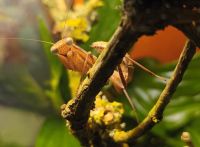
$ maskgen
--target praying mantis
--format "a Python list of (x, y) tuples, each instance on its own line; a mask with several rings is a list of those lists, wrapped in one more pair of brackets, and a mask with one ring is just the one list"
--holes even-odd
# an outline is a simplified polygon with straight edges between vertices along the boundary
[[(78, 46), (74, 43), (72, 38), (68, 37), (63, 39), (62, 39), (55, 43), (50, 49), (52, 53), (56, 54), (59, 58), (60, 60), (67, 69), (79, 72), (82, 74), (86, 74), (90, 68), (91, 68), (95, 61), (96, 61), (97, 57), (93, 55), (89, 52), (86, 52), (85, 50)], [(131, 75), (133, 71), (134, 65), (138, 66), (144, 70), (148, 73), (164, 81), (168, 80), (163, 77), (157, 75), (140, 64), (134, 60), (127, 54), (126, 54), (118, 68), (122, 71), (124, 78), (126, 84), (131, 81)], [(117, 91), (119, 91), (123, 87), (123, 83), (115, 80), (120, 78), (119, 77), (118, 71), (115, 70), (113, 74), (110, 78), (110, 79), (114, 86)], [(95, 42), (90, 46), (100, 51), (102, 51), (105, 47), (106, 49), (107, 42), (97, 41), (99, 42)]]
[[(97, 57), (87, 52), (75, 44), (72, 39), (73, 38), (67, 38), (63, 39), (54, 44), (51, 48), (51, 51), (58, 56), (60, 60), (66, 68), (71, 70), (79, 72), (82, 74), (86, 74), (88, 71), (92, 66), (96, 60)], [(125, 81), (127, 84), (129, 80), (130, 81), (129, 77), (130, 67), (133, 68), (127, 64), (132, 64), (125, 59), (128, 57), (125, 57), (120, 66), (124, 69), (122, 70), (123, 72)], [(114, 86), (117, 91), (120, 91), (123, 86), (121, 82), (117, 79), (119, 79), (117, 71), (114, 71), (114, 72), (110, 79)], [(96, 44), (92, 44), (92, 47), (98, 49), (99, 51), (100, 46), (96, 46)]]
[[(97, 57), (93, 55), (89, 52), (87, 52), (83, 49), (78, 46), (74, 43), (72, 38), (68, 37), (63, 39), (62, 39), (55, 43), (51, 48), (51, 52), (57, 55), (60, 60), (67, 69), (79, 72), (84, 75), (87, 74), (88, 70), (92, 67), (95, 62), (97, 58)], [(163, 77), (157, 75), (140, 64), (134, 60), (133, 60), (127, 53), (118, 67), (117, 66), (118, 71), (116, 70), (114, 71), (109, 80), (110, 80), (114, 87), (117, 91), (121, 91), (121, 89), (127, 98), (133, 110), (134, 110), (137, 122), (139, 122), (139, 121), (134, 104), (128, 94), (125, 88), (126, 88), (127, 83), (131, 81), (134, 65), (135, 65), (141, 68), (148, 73), (155, 76), (160, 79), (165, 81), (167, 80)], [(94, 43), (90, 46), (96, 49), (100, 52), (107, 46), (107, 42), (99, 41)]]

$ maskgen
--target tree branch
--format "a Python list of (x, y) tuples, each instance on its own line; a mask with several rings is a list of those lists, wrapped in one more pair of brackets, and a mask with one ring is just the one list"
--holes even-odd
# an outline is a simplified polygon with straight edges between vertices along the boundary
[(188, 41), (185, 46), (180, 57), (177, 65), (175, 69), (173, 74), (167, 83), (163, 91), (158, 99), (156, 103), (150, 111), (147, 117), (135, 128), (129, 131), (125, 132), (126, 131), (115, 132), (113, 137), (114, 141), (119, 142), (126, 142), (134, 140), (139, 137), (141, 136), (150, 129), (162, 119), (164, 109), (165, 109), (177, 87), (181, 81), (183, 77), (185, 70), (186, 72), (187, 67), (196, 51), (196, 47), (194, 43), (190, 41)]
[[(155, 31), (163, 28), (167, 25), (174, 24), (178, 18), (186, 18), (184, 17), (179, 17), (175, 14), (172, 15), (170, 10), (174, 8), (179, 8), (179, 13), (181, 16), (181, 11), (183, 8), (183, 1), (179, 2), (172, 0), (165, 1), (161, 0), (156, 1), (146, 0), (124, 0), (124, 5), (123, 16), (120, 24), (113, 36), (110, 40), (108, 47), (102, 52), (93, 66), (89, 71), (85, 79), (82, 83), (78, 91), (76, 98), (72, 99), (66, 106), (62, 108), (62, 115), (65, 119), (69, 121), (71, 130), (74, 134), (81, 142), (83, 146), (90, 146), (90, 141), (91, 133), (87, 126), (87, 122), (89, 117), (90, 111), (93, 107), (95, 99), (95, 97), (101, 89), (106, 83), (108, 79), (112, 74), (117, 65), (119, 64), (126, 53), (133, 45), (141, 35), (153, 35)], [(191, 42), (187, 45), (189, 45), (183, 53), (178, 65), (175, 71), (174, 75), (167, 85), (159, 100), (147, 117), (143, 121), (141, 124), (134, 129), (127, 132), (123, 132), (117, 133), (113, 136), (114, 141), (122, 141), (134, 139), (142, 135), (153, 126), (154, 126), (156, 122), (160, 120), (162, 116), (162, 113), (170, 98), (181, 79), (186, 68), (194, 53), (194, 49), (190, 49), (195, 46)], [(193, 0), (194, 3), (199, 6), (200, 2)], [(189, 4), (188, 0), (185, 1)], [(128, 137), (124, 136), (128, 134)], [(200, 44), (194, 42), (198, 45)], [(192, 6), (188, 4), (190, 7)]]

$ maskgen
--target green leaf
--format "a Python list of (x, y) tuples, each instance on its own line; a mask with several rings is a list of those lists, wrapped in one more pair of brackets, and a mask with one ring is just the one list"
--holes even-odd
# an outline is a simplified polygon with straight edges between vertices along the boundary
[(65, 124), (64, 120), (62, 120), (54, 118), (50, 118), (46, 120), (37, 138), (36, 142), (35, 147), (79, 147), (80, 145), (78, 141), (71, 135), (67, 129), (66, 125)]
[(85, 50), (89, 50), (89, 48), (88, 48), (93, 42), (98, 41), (109, 41), (107, 40), (111, 37), (118, 25), (120, 20), (120, 11), (118, 7), (122, 6), (121, 5), (121, 1), (119, 0), (112, 1), (110, 0), (105, 0), (103, 1), (104, 5), (98, 9), (97, 14), (98, 12), (98, 19), (96, 24), (94, 24), (89, 34), (90, 37), (88, 41), (85, 43), (81, 45)]

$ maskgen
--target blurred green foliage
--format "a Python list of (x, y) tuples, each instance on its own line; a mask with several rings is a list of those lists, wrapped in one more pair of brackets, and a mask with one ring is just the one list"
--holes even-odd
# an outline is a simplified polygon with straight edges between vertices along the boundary
[[(180, 136), (183, 131), (189, 131), (194, 139), (194, 142), (196, 146), (200, 145), (196, 138), (200, 137), (200, 131), (199, 133), (197, 125), (199, 121), (200, 111), (199, 109), (200, 105), (200, 84), (197, 82), (200, 77), (200, 71), (198, 68), (199, 66), (200, 56), (196, 55), (189, 66), (188, 70), (186, 72), (182, 81), (177, 90), (173, 96), (171, 101), (169, 105), (166, 109), (164, 113), (164, 117), (162, 121), (150, 131), (164, 142), (162, 146), (173, 146), (177, 147), (182, 145), (182, 142), (180, 140)], [(137, 109), (140, 115), (140, 119), (144, 118), (155, 103), (161, 92), (165, 84), (160, 81), (159, 80), (148, 75), (142, 71), (138, 71), (136, 68), (134, 79), (128, 88), (128, 92), (131, 96), (136, 104)], [(142, 62), (148, 67), (160, 75), (167, 77), (171, 75), (176, 64), (174, 63), (162, 66), (157, 63), (151, 60), (147, 60)]]
[(90, 50), (90, 48), (88, 48), (93, 42), (98, 41), (108, 41), (114, 32), (118, 25), (120, 20), (120, 15), (121, 1), (119, 0), (112, 1), (104, 0), (103, 3), (104, 5), (97, 10), (98, 15), (97, 17), (97, 21), (93, 26), (90, 32), (89, 33), (90, 38), (89, 39), (86, 43), (82, 44), (81, 43), (81, 47), (85, 49), (86, 50)]
[(80, 146), (79, 142), (71, 135), (67, 129), (65, 122), (59, 118), (53, 117), (52, 118), (48, 118), (43, 125), (42, 130), (41, 128), (40, 134), (39, 134), (36, 142), (35, 147), (73, 147), (71, 146), (75, 147)]
[[(49, 44), (43, 43), (43, 48), (47, 58), (49, 64), (50, 70), (50, 78), (49, 83), (50, 89), (46, 91), (46, 93), (50, 98), (52, 102), (52, 103), (57, 110), (59, 110), (60, 105), (63, 103), (66, 97), (66, 95), (69, 99), (71, 96), (71, 94), (68, 82), (68, 76), (66, 71), (63, 66), (62, 66), (58, 60), (58, 58), (50, 52), (51, 45)], [(53, 40), (44, 22), (40, 19), (39, 20), (39, 28), (41, 39), (46, 41), (53, 42)]]

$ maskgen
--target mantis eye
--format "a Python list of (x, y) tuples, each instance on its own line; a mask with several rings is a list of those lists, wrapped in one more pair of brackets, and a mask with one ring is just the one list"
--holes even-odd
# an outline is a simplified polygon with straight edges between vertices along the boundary
[(72, 45), (73, 43), (73, 39), (71, 37), (67, 37), (65, 40), (67, 44), (68, 45)]

